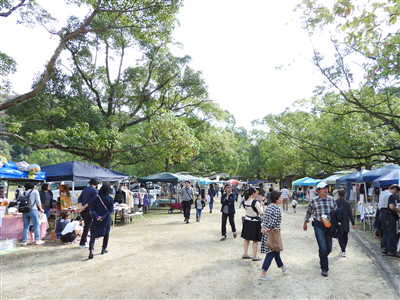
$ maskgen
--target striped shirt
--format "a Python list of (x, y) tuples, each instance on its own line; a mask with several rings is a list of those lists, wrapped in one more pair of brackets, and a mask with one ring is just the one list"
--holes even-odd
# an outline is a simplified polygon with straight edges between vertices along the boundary
[(289, 190), (285, 188), (284, 187), (281, 191), (282, 195), (282, 198), (287, 199), (289, 198)]

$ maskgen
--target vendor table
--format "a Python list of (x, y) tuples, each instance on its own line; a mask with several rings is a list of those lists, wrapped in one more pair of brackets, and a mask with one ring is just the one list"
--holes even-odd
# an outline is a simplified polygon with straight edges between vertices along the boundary
[(157, 199), (159, 200), (155, 200), (152, 205), (152, 209), (158, 208), (156, 207), (160, 204), (176, 203), (174, 202), (177, 202), (173, 199)]
[[(124, 225), (125, 223), (125, 215), (128, 215), (130, 208), (131, 207), (125, 206), (114, 206), (113, 212), (114, 216), (113, 221), (112, 219), (113, 224), (113, 228), (115, 226), (115, 222), (118, 220), (120, 220)], [(119, 217), (118, 215), (119, 213)]]
[[(0, 229), (0, 238), (3, 239), (11, 239), (15, 238), (19, 240), (22, 240), (23, 223), (22, 213), (21, 215), (17, 215), (13, 217), (6, 217), (2, 218), (2, 221)], [(40, 220), (41, 224), (40, 236), (41, 238), (46, 236), (46, 231), (49, 226), (46, 217), (44, 216), (45, 217)], [(28, 240), (30, 237), (29, 232), (28, 234)]]

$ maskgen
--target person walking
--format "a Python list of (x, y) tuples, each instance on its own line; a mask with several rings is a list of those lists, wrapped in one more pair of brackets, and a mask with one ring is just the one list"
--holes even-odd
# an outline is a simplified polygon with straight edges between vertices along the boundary
[(22, 214), (23, 221), (22, 244), (24, 247), (28, 244), (27, 240), (28, 236), (28, 232), (30, 225), (31, 220), (34, 228), (35, 242), (36, 245), (40, 245), (45, 243), (45, 241), (42, 241), (40, 237), (40, 229), (39, 211), (43, 213), (45, 212), (42, 208), (39, 193), (37, 190), (34, 190), (34, 185), (30, 182), (24, 185), (26, 191), (21, 194), (29, 197), (29, 205), (32, 209), (30, 211)]
[(205, 206), (205, 202), (204, 199), (201, 198), (201, 194), (198, 194), (195, 202), (196, 214), (196, 222), (200, 222), (201, 216), (202, 211)]
[(284, 185), (283, 189), (281, 191), (282, 196), (283, 200), (282, 207), (283, 207), (283, 211), (288, 212), (289, 212), (288, 209), (289, 192), (289, 190), (287, 189), (287, 185)]
[(237, 185), (235, 185), (232, 189), (232, 193), (235, 194), (235, 200), (237, 203), (239, 196), (238, 198), (239, 194), (239, 189)]
[(266, 274), (268, 270), (273, 259), (275, 259), (278, 268), (280, 268), (284, 274), (288, 272), (291, 266), (289, 265), (284, 265), (281, 259), (280, 255), (280, 251), (275, 251), (271, 249), (266, 246), (266, 242), (268, 237), (268, 231), (273, 230), (281, 226), (282, 217), (280, 209), (278, 205), (282, 203), (283, 199), (280, 192), (276, 191), (272, 191), (270, 195), (271, 204), (267, 208), (263, 216), (261, 224), (261, 232), (263, 235), (261, 242), (261, 253), (266, 254), (261, 270), (260, 280), (274, 280), (274, 278)]
[(84, 189), (78, 199), (78, 203), (82, 206), (76, 211), (80, 213), (82, 218), (84, 222), (84, 227), (80, 242), (79, 248), (82, 249), (90, 247), (87, 242), (87, 236), (91, 226), (93, 219), (92, 214), (90, 209), (90, 205), (93, 198), (98, 195), (97, 185), (98, 187), (99, 181), (95, 178), (91, 178), (89, 182), (89, 186)]
[(348, 234), (350, 230), (349, 221), (351, 221), (354, 230), (356, 228), (351, 207), (350, 203), (345, 199), (345, 190), (343, 189), (339, 189), (338, 192), (339, 197), (336, 201), (336, 204), (338, 208), (342, 208), (343, 211), (342, 218), (340, 226), (340, 231), (338, 234), (338, 241), (341, 248), (341, 253), (339, 254), (343, 257), (346, 257), (346, 249), (348, 241)]
[(216, 190), (215, 190), (213, 185), (211, 183), (207, 192), (208, 193), (209, 203), (210, 213), (212, 213), (213, 207), (213, 203), (215, 202)]
[(184, 186), (181, 190), (181, 194), (182, 208), (184, 215), (184, 222), (188, 224), (189, 222), (190, 217), (190, 213), (191, 205), (193, 204), (194, 200), (194, 194), (193, 190), (190, 186), (190, 181), (186, 181), (185, 184), (185, 188)]
[(39, 190), (39, 194), (41, 201), (42, 205), (43, 204), (44, 212), (46, 215), (48, 221), (50, 215), (50, 211), (53, 207), (53, 194), (51, 190), (50, 191), (50, 186), (48, 183), (44, 183), (42, 186), (40, 192)]
[(400, 258), (400, 256), (396, 253), (397, 247), (397, 221), (399, 217), (400, 208), (396, 207), (395, 194), (399, 192), (400, 188), (398, 184), (392, 184), (388, 190), (382, 192), (379, 197), (378, 207), (379, 211), (379, 218), (382, 230), (383, 235), (381, 241), (381, 250), (382, 254), (397, 258)]
[(108, 253), (107, 247), (108, 245), (110, 228), (111, 224), (111, 215), (113, 211), (114, 205), (114, 199), (110, 196), (111, 190), (110, 186), (107, 184), (103, 184), (99, 191), (99, 195), (95, 196), (94, 197), (91, 202), (90, 207), (93, 217), (93, 222), (91, 228), (91, 238), (89, 244), (89, 259), (93, 258), (95, 240), (99, 237), (103, 237), (103, 241), (101, 254), (105, 254)]
[(312, 199), (310, 199), (307, 211), (304, 219), (303, 230), (307, 232), (307, 225), (311, 216), (314, 218), (312, 224), (319, 249), (319, 253), (321, 273), (322, 276), (327, 277), (329, 269), (329, 264), (328, 257), (332, 250), (332, 237), (329, 232), (330, 218), (330, 213), (335, 210), (336, 206), (334, 199), (330, 196), (328, 196), (328, 185), (324, 182), (320, 182), (317, 186), (317, 191), (318, 195)]
[(235, 213), (235, 209), (234, 205), (235, 201), (235, 194), (232, 193), (232, 187), (230, 184), (226, 184), (225, 187), (225, 192), (221, 197), (221, 202), (222, 222), (221, 224), (222, 238), (219, 240), (222, 241), (226, 240), (227, 236), (226, 235), (226, 223), (228, 218), (229, 218), (229, 222), (233, 233), (233, 237), (236, 238), (237, 236), (234, 218)]
[[(244, 218), (242, 231), (241, 236), (244, 240), (244, 253), (242, 256), (243, 259), (251, 259), (254, 261), (258, 261), (262, 259), (257, 256), (258, 242), (261, 241), (261, 219), (260, 217), (263, 213), (263, 209), (260, 203), (256, 198), (257, 194), (257, 189), (251, 187), (244, 192), (245, 200), (243, 204), (246, 211), (246, 215)], [(248, 254), (248, 248), (251, 240), (253, 243), (252, 247), (253, 251), (253, 255), (251, 258)]]

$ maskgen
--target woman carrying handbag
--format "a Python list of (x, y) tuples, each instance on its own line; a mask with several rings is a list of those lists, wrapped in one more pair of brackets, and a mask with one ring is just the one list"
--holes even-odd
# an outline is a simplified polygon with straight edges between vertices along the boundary
[(267, 272), (273, 259), (275, 259), (278, 268), (281, 268), (283, 273), (287, 273), (290, 268), (290, 265), (284, 265), (280, 257), (280, 251), (276, 251), (266, 246), (267, 241), (272, 242), (268, 238), (268, 233), (276, 229), (280, 229), (281, 222), (282, 220), (281, 211), (278, 205), (283, 202), (282, 193), (277, 191), (272, 191), (270, 195), (271, 205), (269, 205), (263, 217), (261, 225), (261, 232), (263, 235), (261, 243), (261, 253), (267, 254), (263, 263), (262, 270), (260, 277), (260, 280), (274, 280), (274, 278), (270, 276), (266, 275)]

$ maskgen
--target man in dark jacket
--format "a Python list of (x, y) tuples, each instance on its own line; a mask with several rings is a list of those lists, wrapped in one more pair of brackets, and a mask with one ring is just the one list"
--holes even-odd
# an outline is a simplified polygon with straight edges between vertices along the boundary
[(91, 226), (93, 219), (92, 212), (91, 214), (90, 206), (92, 199), (98, 195), (97, 187), (100, 182), (95, 178), (91, 178), (89, 184), (91, 185), (84, 189), (78, 199), (78, 203), (82, 206), (76, 211), (80, 213), (82, 218), (84, 222), (84, 229), (82, 234), (79, 249), (89, 248), (87, 241), (87, 236)]
[(234, 204), (236, 198), (234, 193), (232, 193), (232, 187), (230, 184), (226, 184), (228, 185), (225, 185), (225, 191), (226, 193), (221, 196), (221, 200), (222, 224), (221, 223), (222, 238), (219, 240), (223, 241), (226, 240), (226, 222), (229, 217), (229, 222), (232, 229), (233, 235), (234, 238), (238, 237), (237, 236), (235, 224), (234, 220), (235, 210)]
[(342, 208), (343, 211), (341, 224), (340, 227), (340, 231), (338, 234), (338, 239), (340, 247), (342, 252), (339, 254), (343, 257), (346, 257), (346, 248), (348, 241), (348, 234), (350, 230), (349, 221), (350, 220), (353, 226), (353, 230), (354, 229), (356, 228), (350, 203), (345, 199), (345, 191), (344, 189), (340, 189), (339, 188), (338, 193), (339, 198), (336, 200), (336, 204), (338, 208)]

